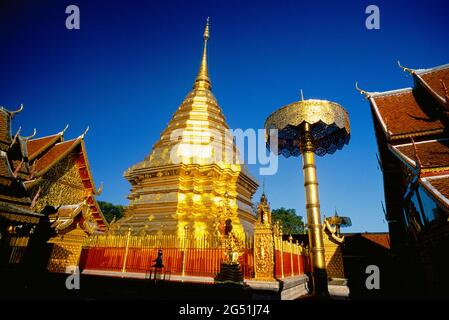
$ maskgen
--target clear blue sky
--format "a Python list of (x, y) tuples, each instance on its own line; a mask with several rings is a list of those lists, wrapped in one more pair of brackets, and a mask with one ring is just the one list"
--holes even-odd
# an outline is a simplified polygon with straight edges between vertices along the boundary
[[(266, 117), (277, 108), (299, 99), (299, 90), (303, 88), (306, 98), (321, 98), (335, 101), (343, 105), (350, 114), (352, 134), (350, 144), (334, 155), (318, 159), (318, 173), (322, 213), (330, 216), (336, 206), (340, 214), (350, 216), (354, 226), (344, 231), (387, 231), (382, 211), (383, 185), (376, 159), (377, 150), (369, 104), (354, 89), (355, 80), (366, 90), (380, 91), (411, 86), (411, 79), (397, 67), (396, 60), (409, 67), (430, 67), (449, 62), (448, 1), (194, 1), (55, 1), (2, 1), (0, 8), (0, 104), (11, 109), (24, 102), (25, 110), (14, 120), (14, 131), (21, 125), (24, 135), (29, 135), (36, 126), (39, 136), (52, 134), (71, 124), (65, 138), (77, 137), (90, 125), (86, 141), (91, 168), (97, 185), (104, 181), (104, 192), (99, 199), (126, 205), (130, 184), (121, 176), (126, 168), (144, 158), (191, 87), (198, 68), (202, 47), (202, 35), (205, 17), (211, 16), (211, 36), (209, 50), (209, 66), (215, 94), (231, 128), (262, 128)], [(266, 192), (273, 208), (282, 206), (296, 209), (301, 216), (305, 214), (303, 183), (299, 158), (281, 158), (278, 174), (266, 178)], [(77, 3), (81, 12), (81, 30), (65, 30), (65, 6)], [(365, 7), (376, 3), (380, 8), (381, 30), (365, 29)], [(251, 171), (257, 176), (257, 166), (250, 166)]]

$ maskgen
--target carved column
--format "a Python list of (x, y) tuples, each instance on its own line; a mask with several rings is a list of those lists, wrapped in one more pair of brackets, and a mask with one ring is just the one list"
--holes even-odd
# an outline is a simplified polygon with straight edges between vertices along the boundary
[(255, 225), (254, 234), (254, 258), (255, 280), (271, 281), (275, 281), (274, 274), (274, 241), (273, 232), (272, 228), (270, 224), (265, 224), (257, 222)]

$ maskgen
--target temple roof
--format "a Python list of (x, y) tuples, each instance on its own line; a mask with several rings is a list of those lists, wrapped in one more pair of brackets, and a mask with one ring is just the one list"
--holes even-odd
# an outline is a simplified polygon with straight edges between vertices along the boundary
[[(52, 168), (69, 155), (73, 154), (76, 160), (76, 164), (81, 180), (86, 191), (86, 204), (98, 225), (101, 231), (105, 229), (107, 223), (94, 197), (99, 192), (95, 187), (87, 158), (84, 141), (84, 134), (74, 139), (64, 141), (63, 136), (65, 130), (57, 134), (28, 141), (28, 146), (32, 146), (33, 158), (33, 166), (34, 173), (31, 179), (25, 182), (27, 188), (31, 189), (34, 185), (40, 181), (39, 178), (43, 176)], [(71, 208), (66, 206), (63, 210)]]
[(53, 145), (64, 140), (60, 133), (57, 134), (45, 137), (38, 138), (30, 140), (27, 143), (28, 154), (29, 160), (33, 160), (35, 158), (41, 153), (49, 148)]
[(378, 139), (385, 139), (387, 147), (403, 164), (412, 169), (413, 175), (417, 177), (418, 183), (424, 187), (439, 203), (449, 209), (449, 136), (446, 128), (449, 123), (449, 102), (447, 98), (449, 85), (449, 64), (443, 65), (428, 69), (411, 69), (399, 65), (402, 69), (412, 75), (414, 80), (414, 87), (384, 92), (367, 92), (357, 87), (370, 101), (374, 117), (379, 123), (386, 138), (378, 135)]
[(378, 118), (382, 125), (384, 131), (390, 139), (417, 136), (425, 134), (430, 134), (443, 131), (445, 127), (441, 120), (437, 117), (436, 112), (438, 107), (438, 103), (430, 98), (415, 91), (410, 88), (399, 90), (375, 94), (369, 97)]
[(416, 144), (410, 143), (392, 146), (392, 150), (404, 161), (416, 168), (418, 164), (422, 170), (433, 168), (449, 169), (449, 138), (445, 139), (424, 141), (415, 143)]
[(449, 64), (443, 65), (428, 69), (422, 69), (416, 70), (404, 67), (398, 64), (403, 70), (413, 75), (415, 82), (414, 88), (407, 88), (383, 92), (369, 92), (361, 89), (356, 85), (357, 89), (369, 99), (375, 116), (378, 120), (388, 140), (392, 140), (412, 137), (423, 136), (442, 133), (449, 118)]
[(365, 232), (363, 233), (342, 233), (342, 235), (344, 235), (347, 240), (352, 238), (361, 237), (366, 239), (374, 243), (387, 249), (390, 249), (390, 236), (388, 232)]
[(41, 157), (36, 160), (35, 170), (36, 170), (35, 176), (40, 176), (46, 172), (61, 159), (69, 153), (78, 145), (81, 143), (81, 139), (78, 138), (62, 142), (56, 144), (52, 147)]
[(387, 233), (361, 233), (360, 235), (364, 238), (365, 238), (387, 249), (390, 249), (390, 241), (389, 234)]
[(15, 138), (11, 137), (11, 120), (16, 113), (22, 111), (22, 105), (19, 110), (11, 112), (0, 106), (0, 198), (0, 214), (2, 217), (15, 222), (24, 222), (37, 223), (38, 219), (41, 215), (34, 212), (30, 209), (31, 201), (23, 183), (19, 177), (19, 170), (24, 167), (22, 159), (26, 156), (26, 150), (23, 150), (24, 146), (19, 136), (19, 131), (15, 136)]
[(25, 221), (23, 215), (34, 218), (40, 218), (42, 214), (34, 212), (32, 205), (39, 195), (39, 191), (35, 192), (34, 200), (30, 200), (30, 195), (35, 185), (39, 183), (45, 174), (62, 160), (71, 154), (73, 154), (81, 181), (85, 190), (85, 197), (83, 206), (92, 217), (89, 221), (96, 221), (101, 231), (105, 229), (107, 223), (93, 195), (100, 193), (95, 188), (89, 166), (84, 143), (84, 136), (87, 131), (75, 139), (65, 141), (63, 136), (68, 127), (56, 134), (33, 139), (36, 131), (30, 136), (26, 137), (20, 136), (20, 128), (12, 138), (11, 131), (11, 120), (14, 115), (22, 110), (23, 106), (16, 111), (9, 111), (0, 106), (0, 214), (4, 217), (18, 221)]
[(414, 74), (420, 83), (440, 101), (440, 102), (445, 103), (446, 101), (446, 96), (448, 95), (449, 83), (449, 64), (444, 65), (433, 68), (420, 70), (415, 70)]

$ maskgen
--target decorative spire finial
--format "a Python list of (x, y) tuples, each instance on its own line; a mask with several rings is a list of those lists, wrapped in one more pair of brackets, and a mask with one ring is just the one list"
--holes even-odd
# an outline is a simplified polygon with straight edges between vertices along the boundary
[(356, 90), (360, 92), (360, 94), (366, 95), (364, 96), (367, 98), (371, 97), (370, 96), (370, 93), (362, 89), (358, 86), (358, 82), (356, 80), (355, 86)]
[(34, 127), (33, 132), (30, 136), (26, 136), (22, 137), (24, 140), (28, 140), (34, 138), (37, 132), (36, 127), (35, 129)]
[(18, 110), (14, 111), (5, 110), (10, 114), (10, 117), (13, 118), (15, 114), (20, 112), (22, 111), (24, 107), (23, 104), (21, 104)]
[(63, 130), (58, 134), (63, 135), (64, 135), (64, 134), (69, 127), (69, 124), (67, 124)]
[(103, 182), (101, 182), (100, 186), (95, 193), (95, 195), (100, 196), (103, 190)]
[(415, 75), (415, 71), (412, 69), (402, 66), (399, 60), (398, 59), (397, 63), (400, 68), (405, 72), (407, 72), (413, 75), (414, 73)]
[(88, 125), (86, 129), (81, 136), (79, 138), (83, 139), (89, 130), (90, 128)]
[(209, 17), (207, 17), (206, 22), (205, 30), (203, 35), (204, 41), (207, 41), (208, 40), (210, 36), (209, 31)]
[(212, 88), (211, 83), (209, 78), (207, 62), (207, 43), (210, 37), (209, 26), (209, 16), (206, 21), (206, 24), (203, 36), (204, 41), (204, 45), (203, 54), (198, 74), (195, 80), (195, 82), (193, 88), (196, 89), (204, 89), (209, 90)]

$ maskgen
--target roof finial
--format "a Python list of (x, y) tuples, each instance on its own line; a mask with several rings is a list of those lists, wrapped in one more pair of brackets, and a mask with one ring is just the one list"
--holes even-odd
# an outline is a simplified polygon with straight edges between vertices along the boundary
[(80, 137), (81, 138), (83, 139), (85, 135), (86, 135), (90, 128), (88, 125), (86, 129)]
[(96, 190), (95, 195), (100, 196), (103, 190), (103, 182), (101, 182), (99, 188)]
[(370, 93), (362, 89), (358, 86), (358, 82), (356, 80), (355, 86), (356, 90), (360, 92), (360, 94), (366, 95), (365, 96), (366, 98), (370, 98)]
[(64, 135), (64, 134), (69, 127), (69, 124), (67, 124), (65, 128), (58, 134), (63, 135)]
[(206, 21), (206, 24), (203, 36), (204, 41), (204, 45), (203, 54), (198, 74), (195, 80), (195, 82), (193, 88), (196, 89), (203, 89), (210, 90), (212, 86), (209, 78), (207, 62), (207, 41), (208, 41), (210, 37), (209, 28), (209, 16)]
[(23, 104), (21, 104), (18, 110), (14, 111), (8, 111), (10, 115), (11, 118), (13, 118), (15, 114), (20, 112), (22, 111), (24, 107)]
[(397, 63), (400, 68), (405, 72), (407, 72), (413, 75), (414, 73), (415, 75), (415, 71), (412, 69), (405, 67), (401, 65), (399, 60), (398, 59)]
[(29, 136), (23, 137), (21, 137), (25, 140), (28, 140), (34, 138), (34, 136), (35, 136), (37, 132), (36, 128), (33, 129), (33, 134)]
[(301, 101), (305, 100), (304, 99), (304, 96), (302, 88), (300, 91), (301, 97)]

